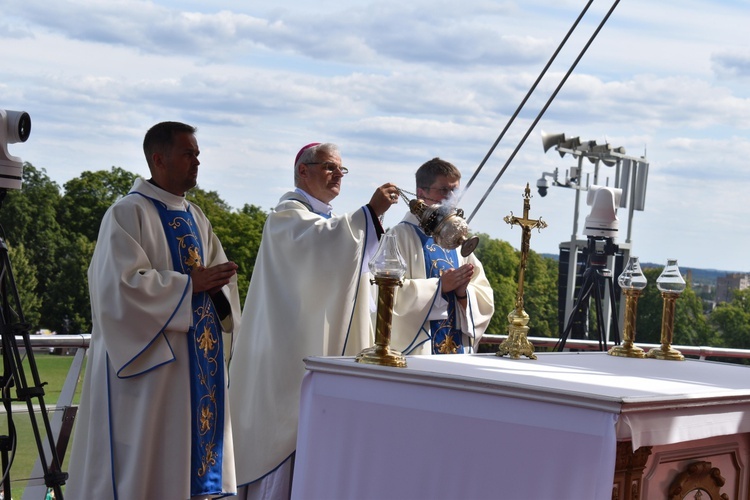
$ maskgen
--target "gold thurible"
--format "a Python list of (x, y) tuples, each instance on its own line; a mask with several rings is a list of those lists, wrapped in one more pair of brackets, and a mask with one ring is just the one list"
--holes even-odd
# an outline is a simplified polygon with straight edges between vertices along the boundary
[(535, 220), (529, 219), (530, 203), (530, 190), (528, 182), (524, 192), (524, 208), (523, 217), (515, 217), (512, 213), (504, 218), (505, 222), (511, 225), (520, 225), (522, 229), (521, 254), (521, 261), (519, 267), (519, 275), (515, 306), (513, 310), (508, 314), (509, 325), (508, 330), (508, 338), (500, 345), (496, 355), (503, 356), (507, 354), (513, 359), (518, 359), (523, 355), (531, 359), (537, 359), (533, 345), (527, 338), (529, 328), (527, 325), (530, 318), (524, 309), (523, 289), (525, 272), (530, 246), (531, 230), (535, 228), (540, 230), (548, 226), (541, 218)]

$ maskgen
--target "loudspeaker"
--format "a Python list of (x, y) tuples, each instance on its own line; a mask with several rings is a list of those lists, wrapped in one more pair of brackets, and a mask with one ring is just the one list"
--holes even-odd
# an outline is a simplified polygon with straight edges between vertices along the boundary
[(551, 148), (558, 145), (566, 140), (564, 133), (558, 134), (548, 134), (541, 130), (542, 141), (544, 150), (546, 152)]

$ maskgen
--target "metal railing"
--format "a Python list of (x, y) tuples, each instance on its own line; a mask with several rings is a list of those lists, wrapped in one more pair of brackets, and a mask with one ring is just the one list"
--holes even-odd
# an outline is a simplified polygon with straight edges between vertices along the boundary
[[(695, 356), (702, 360), (709, 358), (727, 358), (750, 359), (750, 349), (737, 349), (717, 347), (699, 346), (673, 345), (672, 347), (687, 356)], [(565, 343), (566, 349), (591, 350), (600, 350), (600, 344), (598, 340), (588, 340), (572, 339), (568, 338)], [(558, 338), (544, 337), (528, 337), (528, 340), (533, 344), (535, 348), (554, 348), (559, 340)], [(481, 344), (500, 344), (509, 336), (505, 335), (484, 335), (481, 340)], [(636, 345), (647, 351), (653, 348), (660, 347), (660, 344), (652, 344), (636, 342)], [(607, 349), (612, 348), (615, 344), (611, 342), (607, 344)]]
[[(90, 334), (74, 334), (72, 335), (29, 335), (28, 337), (32, 350), (53, 349), (76, 350), (73, 359), (59, 396), (54, 405), (45, 404), (49, 418), (50, 429), (54, 437), (60, 460), (62, 460), (72, 431), (77, 406), (73, 405), (73, 401), (83, 368), (85, 355), (90, 343)], [(47, 497), (48, 488), (45, 484), (44, 471), (40, 458), (37, 458), (34, 468), (28, 478), (15, 478), (11, 476), (13, 484), (26, 483), (23, 495), (23, 500), (41, 500)], [(28, 414), (28, 405), (14, 403), (12, 407), (13, 413)], [(25, 348), (24, 338), (16, 335), (16, 342), (20, 349)], [(52, 456), (49, 446), (45, 442), (44, 447), (44, 454), (47, 458)], [(44, 373), (39, 373), (40, 379), (44, 381)], [(1, 411), (4, 415), (6, 411), (3, 406)], [(6, 492), (7, 498), (10, 498), (10, 492)]]

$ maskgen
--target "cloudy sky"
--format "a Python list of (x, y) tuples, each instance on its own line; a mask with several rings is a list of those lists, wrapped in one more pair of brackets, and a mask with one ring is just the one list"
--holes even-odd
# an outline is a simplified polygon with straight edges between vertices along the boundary
[[(82, 0), (47, 2), (0, 0), (0, 109), (27, 110), (34, 124), (28, 142), (9, 146), (10, 153), (45, 170), (61, 186), (84, 171), (120, 167), (147, 176), (140, 144), (146, 129), (160, 120), (178, 120), (197, 125), (201, 157), (200, 187), (218, 192), (233, 208), (252, 203), (268, 211), (292, 184), (292, 162), (299, 147), (312, 141), (337, 142), (350, 172), (334, 205), (338, 213), (366, 204), (376, 187), (390, 181), (413, 193), (415, 168), (437, 155), (460, 167), (465, 183), (472, 177), (585, 5), (585, 0), (415, 0), (405, 1), (341, 0), (251, 2), (234, 0), (192, 1)], [(650, 166), (644, 210), (632, 214), (632, 253), (645, 262), (662, 263), (675, 257), (681, 266), (750, 272), (750, 190), (750, 46), (748, 40), (750, 9), (746, 0), (625, 0), (619, 4), (537, 124), (532, 124), (613, 3), (596, 0), (512, 125), (463, 195), (461, 206), (469, 216), (487, 195), (469, 226), (520, 247), (520, 230), (503, 223), (504, 215), (522, 213), (525, 183), (532, 186), (531, 216), (544, 218), (550, 227), (532, 235), (531, 248), (542, 253), (558, 253), (559, 244), (572, 238), (576, 190), (553, 186), (544, 198), (534, 188), (542, 172), (558, 171), (560, 181), (576, 160), (542, 148), (541, 130), (625, 148), (627, 156), (645, 156)], [(407, 209), (402, 202), (387, 214), (386, 225), (396, 224)], [(599, 184), (614, 184), (615, 168), (599, 167)], [(629, 217), (627, 209), (620, 209), (620, 243), (625, 243)], [(589, 210), (581, 196), (578, 238)], [(593, 179), (594, 164), (584, 161), (584, 175)], [(508, 165), (508, 160), (529, 130), (528, 138)]]

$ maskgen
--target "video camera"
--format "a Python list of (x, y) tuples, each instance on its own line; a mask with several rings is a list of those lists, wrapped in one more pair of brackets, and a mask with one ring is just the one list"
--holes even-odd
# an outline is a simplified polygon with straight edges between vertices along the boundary
[(613, 238), (616, 237), (619, 229), (619, 220), (617, 216), (616, 210), (619, 205), (622, 190), (618, 188), (612, 188), (604, 186), (591, 185), (589, 188), (587, 196), (587, 205), (592, 207), (591, 212), (585, 219), (584, 235), (588, 236)]
[(593, 208), (585, 220), (584, 234), (588, 237), (588, 257), (590, 265), (600, 266), (606, 266), (606, 256), (614, 255), (619, 249), (614, 241), (619, 229), (619, 220), (617, 216), (616, 209), (619, 205), (622, 189), (593, 185), (588, 189), (587, 204)]
[(28, 139), (31, 129), (31, 120), (29, 114), (23, 111), (13, 111), (0, 109), (0, 189), (20, 189), (22, 185), (23, 173), (23, 163), (20, 157), (10, 156), (6, 145), (19, 142), (24, 142)]

